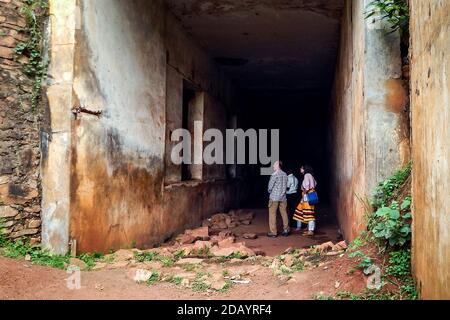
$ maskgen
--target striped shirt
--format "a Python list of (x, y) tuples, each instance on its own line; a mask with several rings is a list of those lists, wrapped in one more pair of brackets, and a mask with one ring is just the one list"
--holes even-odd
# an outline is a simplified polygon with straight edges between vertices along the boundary
[(268, 187), (268, 191), (270, 195), (270, 200), (274, 201), (283, 202), (287, 200), (286, 196), (287, 184), (288, 178), (285, 172), (281, 170), (280, 170), (271, 175)]

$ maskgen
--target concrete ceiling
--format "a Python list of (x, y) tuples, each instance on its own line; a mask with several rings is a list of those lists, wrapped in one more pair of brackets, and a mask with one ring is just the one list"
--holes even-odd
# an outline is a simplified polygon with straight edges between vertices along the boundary
[(167, 0), (170, 9), (181, 22), (186, 30), (205, 48), (230, 75), (240, 88), (255, 90), (290, 90), (317, 91), (328, 90), (333, 75), (336, 58), (338, 51), (340, 18), (343, 6), (343, 0), (178, 0)]

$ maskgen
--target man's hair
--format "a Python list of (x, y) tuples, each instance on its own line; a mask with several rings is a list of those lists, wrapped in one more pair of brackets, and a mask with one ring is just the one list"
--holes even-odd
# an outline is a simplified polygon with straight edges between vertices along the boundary
[(280, 168), (281, 170), (283, 167), (283, 162), (280, 160), (277, 161)]

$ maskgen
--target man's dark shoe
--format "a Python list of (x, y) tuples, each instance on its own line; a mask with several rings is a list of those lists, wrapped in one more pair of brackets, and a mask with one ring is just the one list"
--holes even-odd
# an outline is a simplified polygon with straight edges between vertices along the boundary
[(277, 234), (273, 234), (269, 232), (267, 235), (267, 237), (272, 238), (277, 238)]
[(290, 235), (290, 231), (286, 230), (284, 231), (283, 231), (281, 235), (285, 237), (288, 237)]

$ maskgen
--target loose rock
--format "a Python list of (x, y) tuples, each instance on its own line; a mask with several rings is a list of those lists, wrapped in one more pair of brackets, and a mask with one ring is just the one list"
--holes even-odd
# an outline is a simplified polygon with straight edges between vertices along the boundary
[(258, 238), (258, 236), (256, 234), (252, 233), (247, 233), (243, 235), (243, 238), (246, 239), (253, 239), (253, 240)]

